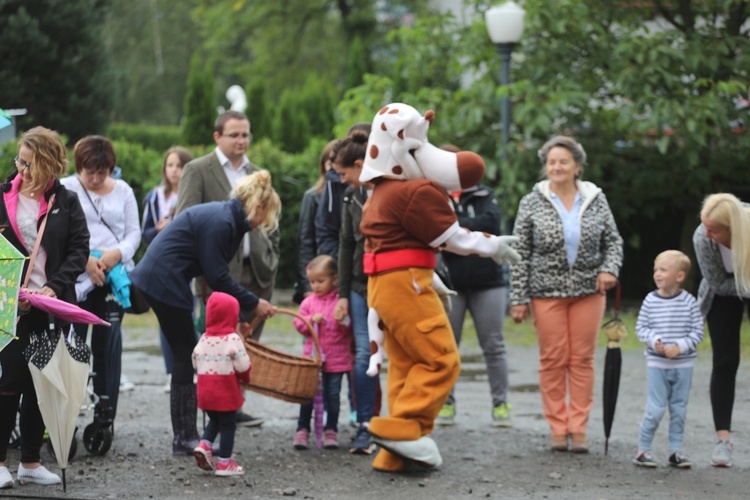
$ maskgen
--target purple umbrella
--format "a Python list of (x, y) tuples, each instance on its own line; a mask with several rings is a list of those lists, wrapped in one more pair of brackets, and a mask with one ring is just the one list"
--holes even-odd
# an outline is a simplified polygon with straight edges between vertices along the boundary
[[(318, 384), (318, 389), (313, 400), (314, 422), (314, 430), (316, 437), (317, 448), (322, 449), (323, 420), (324, 410), (323, 394), (322, 389), (322, 382)], [(316, 322), (314, 325), (314, 330), (317, 337), (320, 338), (319, 331), (319, 326)]]
[(97, 316), (73, 304), (55, 298), (34, 293), (30, 293), (22, 289), (19, 292), (19, 301), (28, 300), (32, 306), (49, 313), (58, 318), (73, 323), (84, 323), (88, 324), (110, 326), (110, 324)]

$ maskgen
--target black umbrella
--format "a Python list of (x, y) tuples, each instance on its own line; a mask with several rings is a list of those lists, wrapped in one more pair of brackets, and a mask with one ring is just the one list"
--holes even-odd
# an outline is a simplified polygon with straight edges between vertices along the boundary
[(620, 345), (620, 340), (626, 336), (628, 330), (619, 318), (619, 312), (621, 293), (619, 281), (616, 286), (616, 292), (613, 317), (602, 326), (602, 331), (606, 334), (608, 339), (604, 370), (603, 393), (603, 418), (605, 438), (605, 454), (608, 454), (608, 443), (614, 418), (619, 388), (622, 360)]

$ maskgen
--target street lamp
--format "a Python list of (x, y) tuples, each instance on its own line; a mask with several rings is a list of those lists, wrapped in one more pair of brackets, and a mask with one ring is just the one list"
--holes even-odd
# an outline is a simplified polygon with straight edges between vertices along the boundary
[[(504, 87), (510, 84), (510, 69), (511, 55), (514, 47), (519, 41), (523, 33), (525, 10), (511, 0), (500, 6), (492, 7), (485, 12), (485, 19), (488, 33), (491, 40), (495, 44), (501, 59), (501, 83)], [(501, 101), (502, 149), (501, 154), (504, 161), (507, 157), (506, 150), (509, 138), (510, 122), (510, 100), (509, 96), (504, 96)]]

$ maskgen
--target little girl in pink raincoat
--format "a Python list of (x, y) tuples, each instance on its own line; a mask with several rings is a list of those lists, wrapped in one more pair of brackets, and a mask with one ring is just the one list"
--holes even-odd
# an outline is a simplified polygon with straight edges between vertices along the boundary
[[(337, 285), (337, 261), (328, 255), (319, 255), (309, 263), (306, 273), (313, 293), (301, 302), (299, 314), (316, 327), (323, 355), (322, 380), (323, 396), (326, 414), (323, 437), (323, 446), (329, 449), (338, 448), (337, 422), (339, 418), (340, 396), (343, 375), (352, 370), (353, 364), (352, 344), (353, 336), (350, 323), (341, 324), (334, 319), (334, 310), (338, 300)], [(296, 433), (293, 444), (296, 449), (307, 449), (310, 432), (310, 425), (313, 409), (313, 402), (301, 406)], [(296, 329), (306, 337), (303, 352), (303, 356), (311, 356), (315, 347), (308, 327), (302, 320), (295, 318), (294, 323)]]

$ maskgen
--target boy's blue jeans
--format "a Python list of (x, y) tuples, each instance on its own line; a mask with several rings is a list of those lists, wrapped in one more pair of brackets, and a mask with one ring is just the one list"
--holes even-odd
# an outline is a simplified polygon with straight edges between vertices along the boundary
[(669, 453), (680, 451), (684, 434), (684, 427), (693, 371), (692, 367), (686, 368), (665, 369), (652, 367), (647, 367), (647, 406), (640, 428), (639, 451), (650, 451), (655, 433), (668, 405), (670, 412), (669, 435)]

